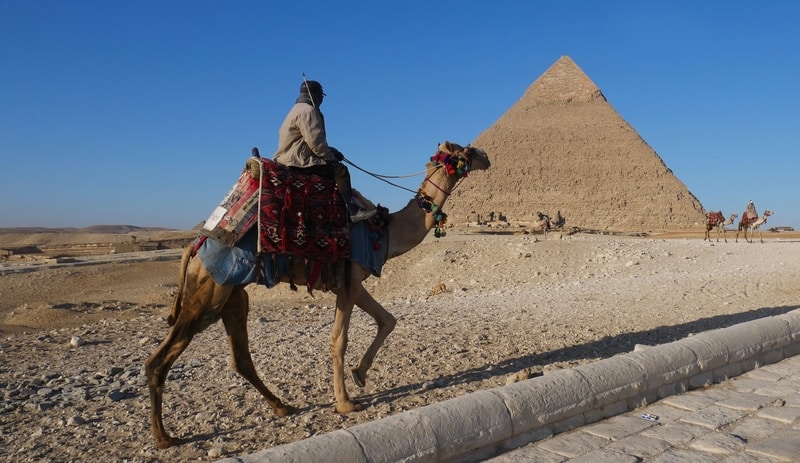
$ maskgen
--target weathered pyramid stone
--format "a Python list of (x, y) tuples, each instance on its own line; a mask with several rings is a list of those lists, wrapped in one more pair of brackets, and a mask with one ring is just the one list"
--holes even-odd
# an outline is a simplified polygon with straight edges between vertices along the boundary
[(540, 211), (554, 218), (559, 210), (566, 221), (566, 226), (605, 231), (643, 232), (695, 228), (703, 224), (705, 211), (700, 202), (672, 172), (658, 155), (610, 105), (600, 90), (568, 56), (562, 56), (527, 89), (522, 98), (471, 143), (489, 153), (492, 169), (475, 175), (457, 187), (448, 204), (449, 221), (456, 224), (474, 220), (478, 215), (485, 221), (491, 212), (504, 215), (508, 221), (530, 221)]

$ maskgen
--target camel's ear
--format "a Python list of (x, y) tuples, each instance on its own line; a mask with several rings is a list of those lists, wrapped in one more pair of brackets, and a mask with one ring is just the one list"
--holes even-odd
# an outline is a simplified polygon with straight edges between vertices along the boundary
[(439, 150), (452, 154), (457, 154), (461, 152), (464, 148), (457, 144), (449, 141), (445, 141), (445, 142), (439, 145)]

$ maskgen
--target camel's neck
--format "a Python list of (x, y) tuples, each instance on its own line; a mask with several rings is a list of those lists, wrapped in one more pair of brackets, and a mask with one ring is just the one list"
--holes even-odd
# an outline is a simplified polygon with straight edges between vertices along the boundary
[[(435, 225), (433, 213), (425, 211), (419, 204), (419, 195), (410, 201), (403, 209), (391, 214), (388, 229), (388, 242), (387, 259), (406, 253), (420, 243)], [(446, 170), (442, 168), (438, 169), (429, 166), (425, 179), (420, 187), (420, 191), (435, 208), (441, 211), (457, 181), (456, 177), (447, 175)]]

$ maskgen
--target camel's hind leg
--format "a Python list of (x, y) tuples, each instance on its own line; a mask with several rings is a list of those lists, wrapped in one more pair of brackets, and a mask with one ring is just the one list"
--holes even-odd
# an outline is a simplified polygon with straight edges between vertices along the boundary
[(285, 416), (293, 414), (297, 411), (294, 407), (286, 405), (267, 388), (258, 376), (250, 354), (247, 327), (247, 319), (249, 308), (249, 297), (242, 287), (237, 287), (232, 293), (223, 309), (222, 318), (228, 336), (232, 359), (232, 368), (250, 382), (265, 398), (278, 416)]
[(167, 432), (163, 424), (162, 413), (163, 390), (168, 372), (176, 360), (190, 343), (196, 333), (203, 330), (198, 320), (191, 320), (187, 322), (180, 321), (174, 325), (169, 334), (145, 363), (145, 368), (151, 402), (151, 423), (152, 433), (156, 441), (156, 446), (160, 449), (167, 448), (177, 443)]
[(377, 325), (378, 329), (375, 337), (356, 367), (350, 370), (354, 381), (360, 387), (364, 387), (366, 383), (367, 371), (372, 365), (376, 355), (388, 335), (392, 332), (396, 325), (396, 319), (377, 302), (366, 290), (361, 290), (356, 300), (356, 305), (362, 309), (374, 319)]
[[(169, 320), (173, 325), (168, 335), (153, 353), (145, 362), (145, 369), (151, 402), (151, 428), (158, 448), (168, 448), (176, 443), (168, 434), (163, 424), (162, 413), (163, 390), (168, 372), (176, 360), (190, 343), (195, 335), (220, 319), (221, 314), (220, 310), (228, 299), (233, 287), (216, 285), (213, 280), (204, 270), (198, 260), (187, 260), (188, 265), (196, 265), (186, 274), (187, 278), (175, 300), (178, 306), (173, 306), (173, 314), (176, 318)], [(181, 283), (187, 267), (182, 265)]]

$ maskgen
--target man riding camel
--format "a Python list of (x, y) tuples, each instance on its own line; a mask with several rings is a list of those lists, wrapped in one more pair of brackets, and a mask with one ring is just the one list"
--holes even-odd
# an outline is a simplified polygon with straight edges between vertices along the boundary
[(343, 163), (344, 155), (335, 148), (329, 146), (327, 142), (324, 117), (319, 108), (325, 96), (321, 84), (316, 81), (304, 81), (300, 85), (300, 95), (286, 117), (279, 130), (279, 140), (278, 149), (272, 158), (275, 162), (296, 169), (299, 173), (332, 177), (348, 209), (351, 222), (366, 220), (376, 213), (375, 209), (368, 211), (360, 208), (353, 200), (349, 170)]

